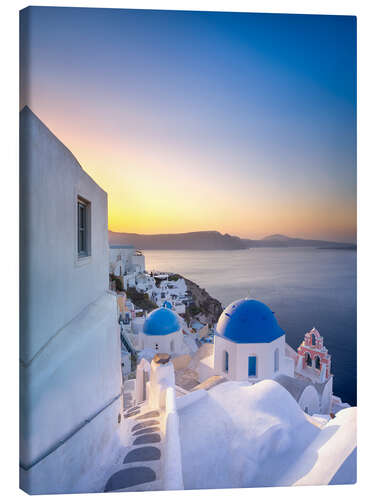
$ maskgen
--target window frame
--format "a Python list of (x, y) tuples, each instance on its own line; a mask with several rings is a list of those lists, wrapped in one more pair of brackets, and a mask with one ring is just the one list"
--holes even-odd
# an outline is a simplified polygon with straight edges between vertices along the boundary
[(91, 255), (91, 202), (84, 198), (78, 195), (76, 198), (76, 255), (78, 262), (83, 262), (87, 260)]

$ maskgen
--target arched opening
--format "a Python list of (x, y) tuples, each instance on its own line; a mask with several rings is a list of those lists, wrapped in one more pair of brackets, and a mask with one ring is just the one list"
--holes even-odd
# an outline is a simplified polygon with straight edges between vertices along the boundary
[(279, 349), (277, 348), (274, 352), (274, 372), (278, 372), (279, 370)]
[(227, 351), (224, 351), (223, 356), (223, 371), (227, 373), (228, 373), (229, 369), (229, 355)]
[(308, 407), (306, 406), (304, 410), (304, 412), (308, 414), (309, 412), (308, 411)]
[(256, 377), (257, 371), (257, 361), (256, 356), (249, 356), (248, 359), (248, 376), (251, 377)]
[(159, 344), (155, 344), (155, 350), (159, 350)]
[(318, 356), (316, 356), (315, 361), (315, 368), (318, 370), (322, 369), (321, 368), (321, 364), (320, 357)]
[(316, 339), (315, 334), (312, 334), (311, 337), (311, 343), (314, 347), (316, 344)]
[(174, 351), (174, 341), (172, 340), (170, 344), (170, 350), (172, 354)]
[(312, 360), (311, 356), (309, 352), (307, 352), (305, 357), (306, 365), (308, 366), (312, 366)]

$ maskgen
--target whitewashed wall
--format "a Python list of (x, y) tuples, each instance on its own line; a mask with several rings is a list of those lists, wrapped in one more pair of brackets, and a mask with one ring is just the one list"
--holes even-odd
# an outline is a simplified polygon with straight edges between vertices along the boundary
[(332, 410), (332, 400), (333, 384), (333, 380), (332, 375), (329, 380), (327, 382), (324, 388), (321, 398), (321, 413), (325, 414), (329, 414)]
[[(177, 331), (166, 335), (148, 335), (142, 332), (140, 334), (140, 344), (142, 349), (156, 349), (156, 344), (158, 347), (157, 351), (161, 353), (175, 354), (183, 351), (183, 335), (181, 331)], [(173, 350), (171, 348), (173, 342)]]
[(133, 270), (133, 261), (134, 247), (126, 248), (115, 248), (116, 244), (112, 247), (110, 247), (109, 252), (110, 271), (115, 273), (116, 275), (120, 275), (119, 266), (119, 261), (121, 268), (121, 276), (125, 272), (129, 272)]
[(311, 384), (304, 389), (299, 399), (298, 403), (303, 411), (307, 410), (306, 412), (311, 415), (316, 413), (320, 413), (320, 402), (318, 394), (315, 388)]
[(132, 262), (133, 270), (137, 272), (144, 272), (145, 270), (145, 256), (143, 255), (133, 255), (132, 258)]
[[(108, 250), (107, 195), (82, 169), (73, 156), (29, 109), (21, 111), (21, 305), (20, 345), (21, 369), (21, 433), (20, 438), (21, 486), (29, 492), (53, 492), (73, 491), (79, 472), (84, 473), (98, 460), (98, 453), (105, 449), (118, 426), (118, 417), (121, 407), (121, 356), (115, 295), (108, 291)], [(77, 257), (77, 195), (91, 202), (91, 256), (80, 261)]]
[[(282, 336), (269, 343), (238, 344), (229, 340), (216, 335), (214, 342), (214, 370), (222, 375), (227, 376), (232, 380), (238, 381), (251, 379), (255, 381), (274, 377), (287, 370), (289, 375), (289, 364), (285, 362), (285, 335)], [(250, 378), (248, 376), (248, 356), (257, 356), (257, 376)], [(274, 353), (277, 348), (279, 349), (279, 371), (274, 372)], [(224, 370), (224, 351), (227, 351), (229, 355), (229, 369), (227, 374)]]
[[(45, 343), (87, 306), (105, 292), (108, 287), (108, 254), (107, 195), (84, 171), (71, 153), (45, 126), (31, 111), (23, 110), (20, 117), (21, 133), (20, 175), (21, 191), (21, 302), (22, 309), (21, 332), (23, 340), (21, 347), (21, 357), (23, 361), (29, 361)], [(77, 195), (91, 201), (92, 216), (91, 257), (81, 260), (77, 259)]]

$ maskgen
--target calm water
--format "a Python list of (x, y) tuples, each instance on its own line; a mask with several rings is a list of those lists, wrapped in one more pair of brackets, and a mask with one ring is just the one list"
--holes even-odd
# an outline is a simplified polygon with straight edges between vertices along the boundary
[(356, 405), (356, 252), (340, 250), (294, 249), (258, 249), (229, 251), (145, 251), (147, 269), (180, 273), (204, 288), (214, 297), (220, 300), (224, 307), (236, 299), (248, 296), (264, 302), (274, 311), (281, 327), (286, 331), (287, 341), (293, 348), (297, 348), (306, 332), (315, 326), (323, 336), (325, 344), (332, 357), (332, 372), (334, 376), (334, 393), (350, 404)]

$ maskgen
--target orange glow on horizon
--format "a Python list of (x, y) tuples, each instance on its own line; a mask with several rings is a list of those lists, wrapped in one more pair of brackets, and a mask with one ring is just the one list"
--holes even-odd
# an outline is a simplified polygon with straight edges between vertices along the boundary
[[(110, 230), (118, 232), (131, 232), (145, 234), (178, 233), (213, 230), (245, 238), (259, 238), (270, 234), (279, 233), (294, 237), (348, 241), (355, 241), (356, 225), (355, 199), (343, 207), (342, 201), (329, 194), (321, 202), (313, 192), (310, 197), (286, 190), (284, 185), (267, 183), (262, 179), (249, 183), (242, 183), (233, 178), (230, 168), (220, 170), (220, 175), (215, 175), (215, 157), (210, 164), (205, 163), (192, 151), (190, 156), (181, 158), (177, 147), (164, 152), (156, 142), (145, 148), (140, 143), (128, 141), (112, 133), (97, 129), (88, 129), (78, 120), (73, 123), (64, 121), (64, 110), (43, 108), (39, 117), (76, 157), (84, 169), (108, 194), (108, 221)], [(190, 167), (193, 163), (195, 168), (192, 172)]]

